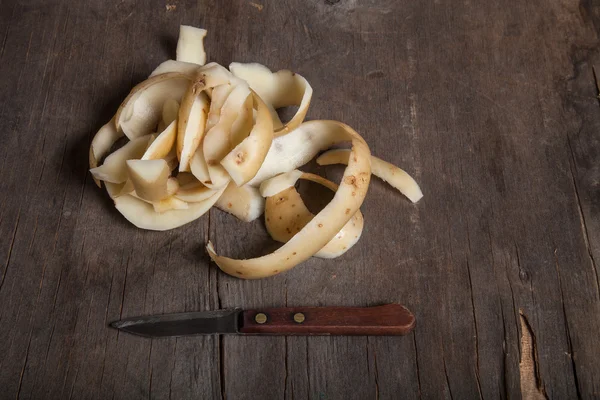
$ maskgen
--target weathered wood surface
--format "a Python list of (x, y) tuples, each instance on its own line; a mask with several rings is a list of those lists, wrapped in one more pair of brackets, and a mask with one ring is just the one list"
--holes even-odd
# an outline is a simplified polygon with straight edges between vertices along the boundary
[[(103, 0), (89, 1), (0, 0), (0, 398), (49, 399), (221, 398), (225, 399), (521, 398), (521, 390), (554, 399), (600, 397), (600, 307), (598, 269), (600, 257), (600, 109), (592, 66), (599, 66), (600, 7), (594, 0), (420, 1), (399, 0), (171, 1), (175, 8), (168, 11), (164, 1)], [(289, 68), (305, 75), (316, 90), (309, 117), (343, 120), (365, 136), (375, 154), (407, 169), (421, 184), (426, 197), (415, 206), (375, 179), (363, 208), (366, 224), (362, 241), (346, 255), (335, 261), (314, 259), (282, 276), (258, 281), (242, 281), (222, 274), (209, 263), (202, 246), (209, 236), (223, 254), (252, 256), (273, 248), (261, 223), (246, 225), (218, 211), (185, 227), (164, 233), (135, 230), (112, 208), (107, 196), (94, 186), (87, 171), (87, 149), (93, 134), (115, 111), (120, 100), (160, 62), (173, 56), (179, 23), (206, 27), (208, 59), (226, 64), (232, 61), (259, 61), (274, 69)], [(327, 305), (364, 306), (387, 302), (402, 302), (417, 315), (417, 330), (408, 337), (199, 337), (148, 341), (108, 329), (107, 322), (141, 314), (238, 307), (316, 306)], [(340, 168), (318, 169), (319, 173), (339, 178)], [(528, 327), (526, 346), (521, 357), (522, 327)]]

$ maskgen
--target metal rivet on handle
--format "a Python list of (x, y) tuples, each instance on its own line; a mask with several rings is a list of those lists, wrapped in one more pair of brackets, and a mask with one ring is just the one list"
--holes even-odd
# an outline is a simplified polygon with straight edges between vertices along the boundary
[(303, 323), (305, 320), (305, 315), (302, 313), (298, 313), (294, 314), (293, 318), (296, 323)]
[(263, 324), (267, 321), (267, 317), (266, 314), (262, 313), (257, 313), (255, 317), (255, 321), (259, 324)]

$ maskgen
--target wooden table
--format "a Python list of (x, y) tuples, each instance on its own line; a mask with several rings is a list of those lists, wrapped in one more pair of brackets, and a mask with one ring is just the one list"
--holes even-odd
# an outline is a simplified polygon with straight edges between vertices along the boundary
[[(290, 1), (116, 1), (0, 0), (0, 389), (0, 398), (49, 399), (188, 399), (284, 399), (515, 398), (532, 396), (559, 399), (600, 397), (600, 309), (598, 265), (600, 258), (600, 112), (593, 66), (600, 65), (600, 8), (595, 1), (298, 0)], [(344, 256), (334, 261), (312, 259), (282, 276), (246, 282), (223, 274), (208, 259), (203, 247), (209, 237), (224, 255), (253, 257), (274, 249), (261, 221), (247, 225), (217, 210), (187, 226), (164, 233), (137, 230), (115, 211), (107, 195), (95, 187), (88, 172), (87, 153), (92, 135), (115, 111), (132, 86), (144, 79), (157, 64), (173, 56), (180, 23), (208, 28), (206, 44), (209, 59), (220, 63), (258, 61), (274, 69), (289, 68), (306, 76), (315, 90), (309, 119), (336, 119), (350, 124), (365, 137), (373, 153), (406, 169), (420, 182), (426, 197), (415, 206), (382, 182), (374, 179), (363, 207), (366, 225), (361, 242)], [(134, 315), (238, 307), (317, 305), (365, 306), (398, 301), (413, 310), (419, 320), (415, 333), (405, 337), (201, 337), (149, 340), (119, 333), (106, 325), (111, 321)], [(319, 174), (339, 178), (340, 168), (318, 168)]]

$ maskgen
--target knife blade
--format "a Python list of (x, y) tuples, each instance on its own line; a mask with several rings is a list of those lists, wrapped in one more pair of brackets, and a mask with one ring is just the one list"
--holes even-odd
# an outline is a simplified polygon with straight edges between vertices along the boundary
[(205, 334), (241, 334), (264, 335), (375, 335), (379, 336), (404, 335), (410, 332), (415, 326), (415, 316), (405, 307), (397, 303), (370, 307), (293, 307), (246, 310), (239, 309), (178, 313), (130, 318), (110, 323), (112, 327), (128, 333), (151, 338), (164, 337), (174, 337)]

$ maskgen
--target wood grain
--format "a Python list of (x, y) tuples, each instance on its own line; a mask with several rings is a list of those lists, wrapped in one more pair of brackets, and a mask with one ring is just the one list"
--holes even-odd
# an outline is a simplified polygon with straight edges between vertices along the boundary
[[(521, 311), (535, 343), (536, 388), (550, 399), (598, 398), (600, 391), (600, 278), (600, 107), (593, 67), (600, 71), (600, 5), (591, 0), (421, 1), (397, 0), (183, 1), (96, 0), (79, 2), (56, 0), (0, 0), (0, 321), (0, 398), (131, 399), (143, 398), (314, 399), (419, 398), (521, 398)], [(222, 255), (250, 257), (274, 249), (262, 223), (244, 224), (218, 211), (187, 226), (165, 233), (139, 231), (127, 223), (93, 184), (87, 170), (87, 150), (92, 136), (112, 115), (131, 87), (145, 78), (157, 64), (174, 55), (178, 27), (182, 23), (208, 28), (207, 58), (225, 65), (232, 61), (260, 61), (273, 69), (288, 68), (303, 74), (316, 90), (308, 117), (343, 120), (364, 136), (374, 154), (406, 169), (422, 186), (425, 198), (415, 206), (378, 180), (373, 180), (364, 206), (365, 228), (361, 242), (336, 261), (313, 259), (279, 277), (247, 282), (221, 274), (204, 254), (203, 245), (209, 237)], [(243, 337), (142, 340), (108, 329), (108, 322), (133, 315), (236, 307), (365, 306), (392, 302), (406, 304), (420, 322), (412, 335), (401, 337)], [(335, 182), (342, 169), (309, 167)]]

